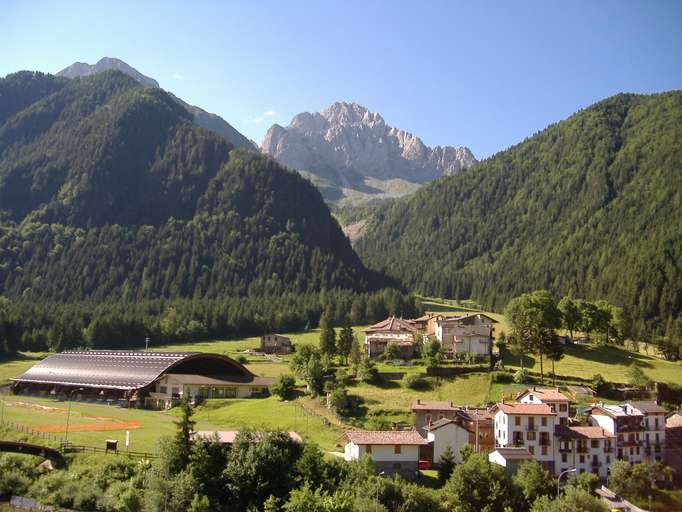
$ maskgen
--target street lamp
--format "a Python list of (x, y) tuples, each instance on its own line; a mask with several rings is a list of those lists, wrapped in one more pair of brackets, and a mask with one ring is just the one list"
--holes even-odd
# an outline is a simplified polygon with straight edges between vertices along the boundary
[[(377, 484), (376, 495), (376, 508), (375, 508), (378, 512), (379, 508), (379, 497), (380, 483), (378, 480)], [(385, 474), (384, 470), (377, 474), (379, 477)]]
[(560, 483), (561, 479), (564, 474), (572, 473), (576, 472), (576, 468), (572, 468), (564, 471), (559, 474), (557, 481), (557, 512), (560, 512)]
[(64, 444), (68, 446), (68, 435), (69, 423), (71, 407), (71, 398), (73, 393), (77, 391), (84, 391), (84, 388), (80, 387), (82, 388), (76, 388), (70, 391), (68, 395), (68, 407), (66, 423), (65, 434), (65, 440)]

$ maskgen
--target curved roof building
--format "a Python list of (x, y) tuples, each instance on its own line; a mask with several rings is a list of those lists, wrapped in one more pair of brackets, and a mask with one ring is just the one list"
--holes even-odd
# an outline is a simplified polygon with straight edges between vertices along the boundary
[(65, 352), (49, 356), (12, 381), (16, 390), (47, 390), (55, 394), (76, 390), (84, 393), (95, 391), (102, 394), (130, 397), (136, 394), (138, 399), (150, 397), (158, 401), (178, 399), (185, 395), (201, 398), (259, 396), (267, 393), (267, 387), (273, 381), (255, 375), (240, 363), (224, 355), (195, 352), (154, 352), (89, 350)]

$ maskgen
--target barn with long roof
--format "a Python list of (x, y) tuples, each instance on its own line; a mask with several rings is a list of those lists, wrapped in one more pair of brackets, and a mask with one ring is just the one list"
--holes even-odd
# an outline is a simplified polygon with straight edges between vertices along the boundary
[(246, 398), (267, 396), (272, 379), (256, 376), (240, 363), (224, 355), (196, 352), (160, 352), (87, 350), (65, 352), (49, 356), (18, 377), (12, 379), (14, 392), (46, 395), (88, 397), (109, 400), (121, 400), (137, 406), (167, 407), (186, 397), (192, 400), (211, 398)]

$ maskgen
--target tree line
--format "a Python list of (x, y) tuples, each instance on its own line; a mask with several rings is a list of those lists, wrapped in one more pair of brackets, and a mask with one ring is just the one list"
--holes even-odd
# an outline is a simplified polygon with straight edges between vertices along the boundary
[(324, 322), (363, 324), (376, 322), (391, 314), (408, 317), (417, 316), (421, 308), (415, 297), (392, 289), (384, 289), (374, 292), (358, 293), (341, 289), (315, 293), (211, 299), (148, 300), (135, 303), (39, 303), (24, 301), (14, 301), (0, 297), (0, 356), (12, 354), (18, 351), (58, 351), (77, 348), (108, 349), (143, 348), (148, 337), (151, 348), (164, 344), (262, 335), (271, 332), (296, 332), (317, 327), (323, 314), (327, 311)]

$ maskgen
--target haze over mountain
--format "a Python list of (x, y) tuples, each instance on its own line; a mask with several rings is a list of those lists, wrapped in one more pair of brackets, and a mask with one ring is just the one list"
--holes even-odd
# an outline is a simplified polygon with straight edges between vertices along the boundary
[(421, 184), (444, 175), (452, 175), (472, 165), (476, 160), (468, 148), (447, 146), (428, 147), (414, 134), (389, 126), (380, 115), (356, 103), (336, 102), (319, 112), (305, 112), (295, 116), (286, 128), (275, 124), (268, 131), (261, 145), (262, 151), (273, 156), (279, 163), (303, 172), (319, 186), (326, 200), (339, 204), (364, 202), (371, 199), (401, 196), (417, 189)]
[[(247, 149), (255, 149), (255, 145), (220, 116), (207, 112), (199, 107), (188, 104), (171, 93), (168, 93), (175, 101), (188, 110), (197, 125), (210, 130), (222, 136), (236, 147), (241, 147)], [(58, 72), (56, 76), (63, 76), (69, 78), (87, 76), (109, 70), (118, 70), (131, 77), (145, 86), (159, 88), (158, 82), (152, 78), (146, 76), (131, 66), (117, 58), (104, 57), (93, 65), (77, 62)]]
[(73, 79), (28, 72), (15, 73), (0, 80), (0, 295), (43, 301), (130, 301), (161, 297), (216, 297), (315, 292), (331, 288), (367, 289), (374, 278), (362, 265), (324, 203), (319, 191), (299, 174), (284, 169), (268, 156), (235, 149), (223, 138), (194, 124), (191, 115), (161, 88), (144, 87), (120, 71), (108, 71)]
[(435, 181), (408, 198), (397, 200), (376, 214), (356, 248), (369, 267), (388, 273), (415, 291), (428, 295), (476, 299), (488, 307), (503, 308), (509, 299), (527, 291), (545, 288), (562, 295), (601, 299), (628, 308), (634, 316), (661, 327), (682, 311), (682, 91), (651, 95), (620, 94), (593, 105), (461, 173)]

